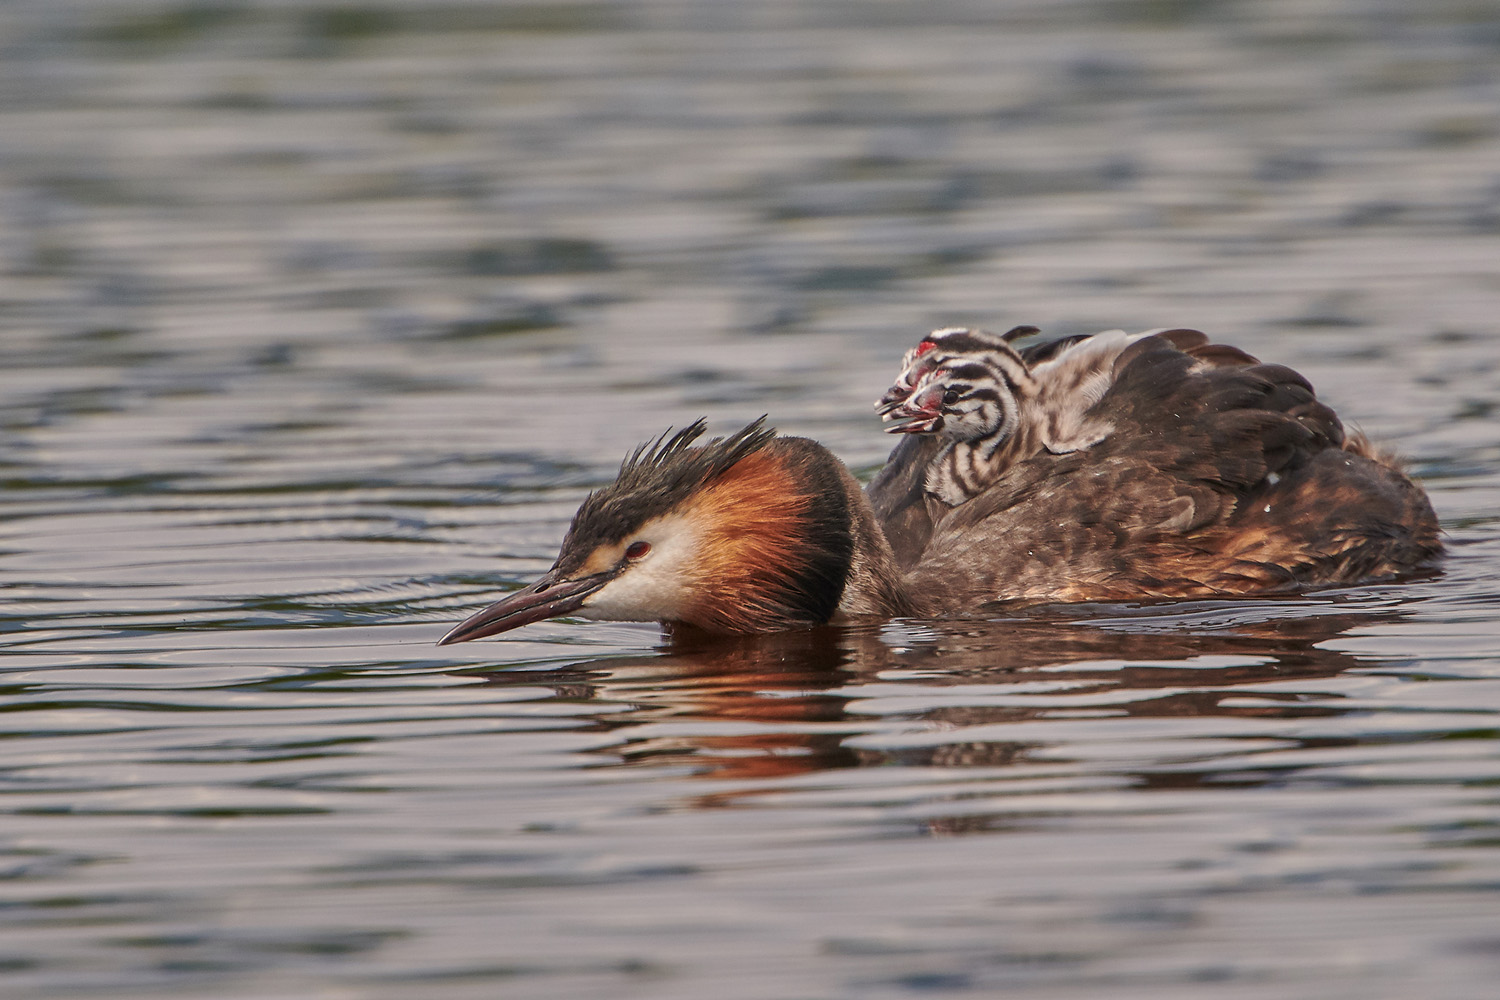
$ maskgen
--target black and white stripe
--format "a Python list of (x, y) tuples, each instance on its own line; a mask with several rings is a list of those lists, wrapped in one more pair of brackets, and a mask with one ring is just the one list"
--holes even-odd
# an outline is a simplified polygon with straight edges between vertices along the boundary
[(961, 504), (987, 487), (1018, 452), (1034, 448), (1031, 430), (1024, 418), (1036, 396), (1037, 386), (1024, 362), (1009, 347), (953, 359), (934, 368), (914, 394), (914, 399), (925, 400), (932, 396), (941, 414), (941, 424), (935, 431), (950, 443), (930, 464), (925, 480), (927, 492), (950, 506)]
[(1025, 356), (1009, 345), (1011, 340), (1037, 331), (1031, 327), (1019, 327), (1002, 336), (960, 327), (936, 331), (905, 355), (902, 373), (878, 406), (886, 420), (901, 421), (890, 430), (938, 434), (950, 443), (930, 462), (925, 478), (927, 492), (950, 507), (963, 503), (993, 484), (1011, 464), (1044, 450), (1058, 454), (1082, 450), (1100, 442), (1114, 428), (1089, 413), (1112, 384), (1114, 362), (1130, 344), (1160, 331), (1131, 334), (1116, 330), (1028, 349)]

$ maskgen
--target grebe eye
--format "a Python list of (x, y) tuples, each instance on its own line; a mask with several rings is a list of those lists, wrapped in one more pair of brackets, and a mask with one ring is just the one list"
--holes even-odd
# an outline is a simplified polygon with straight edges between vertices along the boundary
[(642, 558), (650, 552), (651, 546), (647, 541), (635, 541), (627, 547), (624, 554), (627, 559), (636, 560)]
[(950, 406), (956, 404), (959, 400), (961, 395), (957, 389), (948, 389), (943, 396), (943, 404)]

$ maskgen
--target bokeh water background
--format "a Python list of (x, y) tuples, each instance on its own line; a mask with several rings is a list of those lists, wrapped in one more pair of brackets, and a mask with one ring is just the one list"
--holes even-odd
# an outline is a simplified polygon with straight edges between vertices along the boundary
[[(1500, 974), (1500, 7), (1475, 0), (1095, 0), (428, 2), (14, 0), (0, 8), (0, 927), (0, 995), (33, 998), (882, 998), (954, 996), (1490, 1000)], [(1051, 333), (1189, 325), (1306, 373), (1348, 420), (1409, 454), (1448, 530), (1453, 553), (1439, 577), (1285, 600), (1057, 609), (995, 622), (908, 623), (669, 650), (651, 626), (545, 622), (491, 642), (435, 649), (446, 626), (547, 567), (573, 507), (637, 442), (702, 415), (723, 432), (766, 412), (781, 430), (820, 438), (867, 476), (888, 450), (870, 406), (917, 335), (945, 323), (1038, 324)]]

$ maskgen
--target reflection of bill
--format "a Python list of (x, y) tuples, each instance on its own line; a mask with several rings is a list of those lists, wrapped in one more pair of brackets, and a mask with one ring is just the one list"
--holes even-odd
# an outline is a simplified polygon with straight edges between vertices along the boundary
[[(577, 664), (555, 675), (496, 673), (492, 684), (552, 685), (558, 698), (615, 706), (593, 718), (616, 739), (598, 752), (624, 767), (686, 766), (692, 776), (722, 780), (776, 778), (825, 770), (890, 765), (948, 768), (1017, 767), (1066, 758), (1065, 746), (1140, 739), (1142, 728), (1121, 729), (1120, 720), (1191, 720), (1185, 727), (1162, 721), (1143, 738), (1237, 738), (1217, 720), (1293, 720), (1341, 713), (1337, 700), (1311, 683), (1372, 661), (1318, 645), (1352, 627), (1390, 618), (1390, 612), (1353, 610), (1322, 601), (1223, 602), (1140, 609), (1063, 608), (1006, 620), (905, 624), (855, 629), (824, 628), (729, 639), (697, 637), (669, 642), (657, 655), (603, 659)], [(1142, 783), (1189, 780), (1185, 772), (1141, 778)], [(709, 797), (722, 802), (756, 791), (741, 789)]]

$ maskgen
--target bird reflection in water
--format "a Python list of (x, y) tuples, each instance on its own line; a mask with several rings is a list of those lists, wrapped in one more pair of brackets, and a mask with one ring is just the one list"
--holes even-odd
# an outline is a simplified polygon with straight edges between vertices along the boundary
[[(1377, 662), (1321, 645), (1351, 629), (1390, 620), (1396, 612), (1329, 601), (1176, 603), (1166, 615), (1147, 608), (1055, 608), (1012, 619), (840, 628), (831, 626), (757, 636), (721, 637), (675, 634), (655, 654), (588, 661), (560, 671), (495, 673), (489, 681), (499, 685), (550, 686), (559, 700), (604, 702), (617, 708), (592, 718), (618, 739), (597, 751), (616, 767), (687, 767), (695, 777), (731, 781), (781, 778), (833, 769), (891, 765), (946, 768), (993, 767), (1029, 762), (1031, 752), (1059, 741), (1038, 724), (1035, 740), (965, 740), (965, 731), (975, 726), (1096, 717), (1106, 727), (1112, 718), (1301, 718), (1342, 714), (1334, 698), (1312, 682)], [(893, 722), (950, 731), (952, 739), (886, 749), (872, 748)], [(1223, 775), (1178, 772), (1138, 775), (1141, 784), (1224, 783)], [(873, 699), (899, 696), (900, 685), (911, 685), (914, 707), (875, 714)], [(756, 792), (753, 788), (702, 796), (697, 806), (725, 804)], [(996, 686), (1012, 686), (1019, 697), (996, 699)], [(961, 700), (966, 686), (975, 688), (973, 704)], [(934, 705), (933, 688), (952, 689)]]

